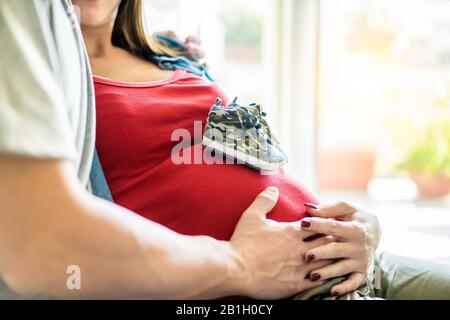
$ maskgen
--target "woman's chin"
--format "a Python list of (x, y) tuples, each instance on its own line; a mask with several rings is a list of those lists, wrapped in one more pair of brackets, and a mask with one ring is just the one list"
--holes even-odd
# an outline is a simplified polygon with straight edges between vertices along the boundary
[(97, 13), (93, 12), (90, 12), (90, 10), (84, 10), (80, 9), (80, 17), (81, 21), (80, 23), (82, 28), (100, 28), (110, 24), (112, 20), (113, 19), (109, 18), (99, 17)]

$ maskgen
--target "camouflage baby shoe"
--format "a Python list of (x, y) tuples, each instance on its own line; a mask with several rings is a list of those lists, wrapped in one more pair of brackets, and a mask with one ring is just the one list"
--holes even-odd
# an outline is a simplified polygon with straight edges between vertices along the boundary
[(278, 170), (286, 164), (287, 159), (278, 142), (271, 132), (266, 120), (265, 119), (266, 114), (262, 110), (261, 106), (257, 104), (253, 104), (247, 107), (239, 105), (236, 98), (227, 106), (222, 106), (222, 100), (219, 98), (210, 110), (203, 138), (203, 145), (238, 161), (238, 163), (245, 164), (255, 169), (270, 171)]

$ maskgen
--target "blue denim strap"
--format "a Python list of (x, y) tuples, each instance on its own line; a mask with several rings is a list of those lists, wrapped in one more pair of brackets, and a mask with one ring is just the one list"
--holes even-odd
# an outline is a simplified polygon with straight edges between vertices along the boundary
[(149, 58), (161, 69), (164, 70), (177, 70), (175, 69), (185, 70), (191, 73), (201, 77), (211, 82), (215, 82), (213, 77), (210, 74), (207, 69), (204, 65), (199, 65), (190, 60), (185, 57), (178, 57), (156, 56), (156, 55)]
[(90, 173), (90, 179), (92, 191), (94, 195), (101, 198), (111, 202), (114, 202), (105, 176), (101, 165), (97, 150), (95, 150), (94, 155), (91, 172)]

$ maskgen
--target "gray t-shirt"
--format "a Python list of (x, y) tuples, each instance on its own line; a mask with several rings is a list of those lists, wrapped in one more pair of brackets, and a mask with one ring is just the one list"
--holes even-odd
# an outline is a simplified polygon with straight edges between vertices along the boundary
[(87, 184), (93, 154), (94, 132), (94, 99), (91, 73), (78, 22), (71, 4), (65, 0), (1, 0), (0, 6), (0, 153), (50, 159), (67, 159), (73, 162), (82, 183)]
[[(4, 154), (47, 159), (64, 159), (72, 162), (82, 184), (87, 185), (93, 156), (95, 127), (93, 86), (91, 72), (78, 22), (73, 8), (68, 0), (0, 0), (0, 154)], [(2, 297), (2, 282), (0, 278), (0, 300)]]

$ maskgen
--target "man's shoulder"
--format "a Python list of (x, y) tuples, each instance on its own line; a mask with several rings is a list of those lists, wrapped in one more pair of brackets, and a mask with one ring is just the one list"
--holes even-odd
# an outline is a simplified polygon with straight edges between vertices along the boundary
[(0, 14), (2, 22), (6, 25), (11, 26), (7, 29), (17, 29), (14, 31), (19, 32), (17, 22), (22, 26), (34, 25), (34, 28), (26, 29), (26, 32), (35, 31), (36, 33), (41, 32), (45, 29), (50, 30), (44, 26), (48, 26), (54, 16), (63, 16), (70, 17), (71, 4), (66, 0), (0, 0)]
[(0, 131), (0, 152), (37, 158), (71, 159), (79, 170), (79, 176), (82, 183), (87, 184), (94, 148), (95, 120), (93, 91), (90, 68), (79, 25), (75, 12), (69, 0), (0, 0), (0, 42), (3, 46), (0, 62)]
[(0, 0), (0, 11), (7, 12), (14, 12), (15, 16), (26, 17), (31, 17), (36, 16), (43, 21), (50, 17), (54, 15), (60, 15), (62, 14), (72, 19), (73, 17), (73, 8), (69, 0)]
[(62, 0), (54, 0), (56, 1), (48, 0), (0, 0), (0, 10), (7, 11), (11, 9), (20, 10), (23, 16), (29, 16), (37, 14), (41, 15), (42, 14), (49, 13), (52, 7), (61, 5)]

